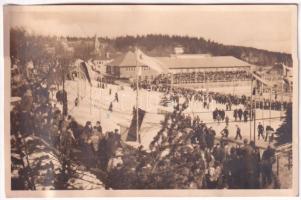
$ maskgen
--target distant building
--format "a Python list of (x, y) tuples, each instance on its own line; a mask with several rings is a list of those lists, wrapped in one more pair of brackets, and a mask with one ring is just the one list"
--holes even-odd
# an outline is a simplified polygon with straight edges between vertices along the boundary
[[(184, 53), (182, 56), (158, 57), (153, 57), (165, 67), (167, 72), (168, 71), (175, 74), (178, 73), (203, 72), (230, 71), (249, 71), (251, 66), (251, 65), (243, 61), (231, 56), (195, 56), (187, 56), (186, 58)], [(137, 61), (136, 54), (130, 51), (125, 54), (115, 59), (111, 62), (107, 64), (107, 73), (118, 78), (134, 78), (138, 75), (137, 66), (142, 66), (141, 75), (142, 79), (151, 79), (157, 76), (158, 74), (156, 71), (152, 70), (149, 66), (145, 66)]]
[(110, 53), (104, 50), (107, 45), (104, 43), (105, 44), (100, 43), (100, 42), (96, 35), (95, 34), (94, 46), (94, 50), (89, 61), (89, 62), (93, 64), (90, 66), (93, 66), (93, 70), (98, 72), (102, 74), (106, 73), (106, 65), (112, 61), (112, 60), (110, 57)]
[(184, 53), (184, 49), (183, 46), (177, 45), (179, 46), (175, 46), (174, 49), (174, 53), (177, 54), (183, 54)]
[(118, 57), (111, 62), (107, 64), (107, 73), (117, 78), (126, 78), (130, 79), (136, 77), (138, 73), (137, 66), (141, 67), (141, 77), (147, 79), (151, 79), (158, 75), (159, 74), (155, 71), (149, 68), (149, 66), (146, 66), (141, 63), (137, 62), (137, 58), (135, 53), (131, 51), (128, 51), (127, 53)]
[(187, 57), (157, 57), (157, 58), (160, 62), (164, 63), (167, 68), (168, 68), (170, 72), (174, 73), (197, 72), (205, 72), (228, 71), (249, 71), (249, 70), (251, 66), (250, 64), (231, 56), (206, 56), (202, 57), (197, 57), (193, 58)]

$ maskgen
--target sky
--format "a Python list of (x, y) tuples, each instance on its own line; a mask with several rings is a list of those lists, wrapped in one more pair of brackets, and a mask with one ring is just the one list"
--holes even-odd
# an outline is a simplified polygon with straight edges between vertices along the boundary
[(258, 48), (273, 51), (291, 53), (297, 24), (296, 19), (296, 6), (292, 5), (281, 6), (279, 5), (247, 5), (243, 6), (239, 5), (214, 5), (198, 5), (191, 6), (167, 5), (163, 6), (153, 5), (146, 6), (138, 5), (115, 6), (111, 5), (106, 5), (70, 6), (16, 6), (8, 7), (6, 18), (10, 27), (22, 26), (31, 32), (44, 35), (73, 36), (98, 36), (113, 37), (127, 35), (165, 34), (174, 35), (183, 35), (201, 37), (228, 45), (238, 45)]

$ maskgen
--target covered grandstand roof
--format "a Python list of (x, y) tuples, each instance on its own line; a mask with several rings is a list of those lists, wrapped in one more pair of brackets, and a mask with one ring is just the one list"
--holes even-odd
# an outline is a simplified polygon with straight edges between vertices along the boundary
[(164, 65), (170, 69), (176, 69), (181, 68), (179, 69), (190, 68), (218, 68), (239, 67), (245, 67), (250, 66), (250, 64), (231, 56), (211, 56), (213, 57), (192, 58), (171, 57), (158, 57), (157, 59), (163, 63), (164, 63)]
[[(170, 57), (153, 57), (161, 63), (168, 69), (174, 69), (197, 68), (218, 68), (239, 67), (247, 67), (251, 66), (250, 64), (231, 56), (218, 56), (190, 57), (176, 57), (172, 56)], [(137, 64), (136, 54), (132, 51), (128, 51), (127, 53), (123, 55), (118, 57), (115, 59), (110, 63), (107, 65), (114, 66), (124, 67), (129, 66), (136, 66)], [(138, 65), (143, 65), (143, 64), (138, 62)]]

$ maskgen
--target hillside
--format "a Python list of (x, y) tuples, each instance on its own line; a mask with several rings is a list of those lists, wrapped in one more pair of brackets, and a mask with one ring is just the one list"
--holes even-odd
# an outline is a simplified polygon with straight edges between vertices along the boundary
[[(147, 54), (154, 56), (167, 56), (173, 53), (173, 50), (176, 45), (180, 45), (184, 48), (184, 52), (190, 54), (194, 54), (203, 53), (210, 54), (214, 56), (233, 56), (240, 59), (252, 64), (264, 66), (276, 64), (274, 63), (278, 62), (282, 62), (289, 66), (292, 66), (292, 59), (291, 54), (277, 52), (273, 52), (269, 51), (250, 47), (236, 46), (225, 45), (212, 41), (194, 37), (182, 36), (156, 35), (150, 34), (152, 35), (140, 36), (126, 36), (118, 37), (113, 39), (103, 38), (99, 38), (101, 42), (105, 44), (103, 48), (109, 48), (109, 51), (125, 52), (132, 49), (136, 46), (140, 48)], [(78, 38), (67, 38), (70, 40), (75, 40)]]
[[(270, 51), (249, 47), (225, 45), (209, 40), (202, 38), (183, 36), (157, 35), (152, 34), (144, 36), (125, 36), (114, 38), (98, 38), (102, 52), (109, 52), (112, 58), (117, 54), (123, 53), (129, 50), (134, 50), (135, 45), (150, 56), (168, 56), (174, 52), (174, 47), (179, 45), (183, 47), (185, 53), (192, 54), (199, 54), (201, 53), (210, 54), (214, 56), (233, 56), (249, 63), (261, 66), (270, 66), (280, 62), (288, 66), (292, 66), (292, 58), (291, 54)], [(48, 49), (53, 46), (55, 50), (55, 54), (60, 54), (61, 45), (59, 45), (60, 41), (67, 42), (69, 46), (74, 49), (74, 54), (70, 57), (85, 59), (89, 59), (93, 53), (94, 49), (95, 37), (60, 37), (48, 36), (30, 35), (22, 28), (11, 29), (11, 37), (10, 46), (11, 58), (18, 58), (23, 64), (32, 59), (36, 64), (53, 58), (53, 55), (47, 56), (47, 51), (45, 51), (45, 45)]]

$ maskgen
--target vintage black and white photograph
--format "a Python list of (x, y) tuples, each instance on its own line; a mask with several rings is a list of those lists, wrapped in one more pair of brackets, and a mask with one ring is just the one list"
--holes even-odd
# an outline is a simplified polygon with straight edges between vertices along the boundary
[(4, 11), (7, 52), (5, 70), (7, 116), (5, 137), (6, 147), (6, 189), (12, 192), (25, 191), (71, 191), (83, 190), (98, 191), (95, 196), (102, 196), (102, 191), (137, 190), (153, 192), (172, 189), (198, 191), (200, 196), (205, 191), (222, 191), (225, 196), (244, 188), (242, 195), (261, 190), (269, 189), (269, 193), (260, 193), (264, 196), (286, 190), (288, 195), (297, 195), (298, 173), (297, 153), (298, 144), (297, 115), (298, 105), (298, 88), (297, 35), (297, 5), (34, 5), (28, 6), (6, 5)]

